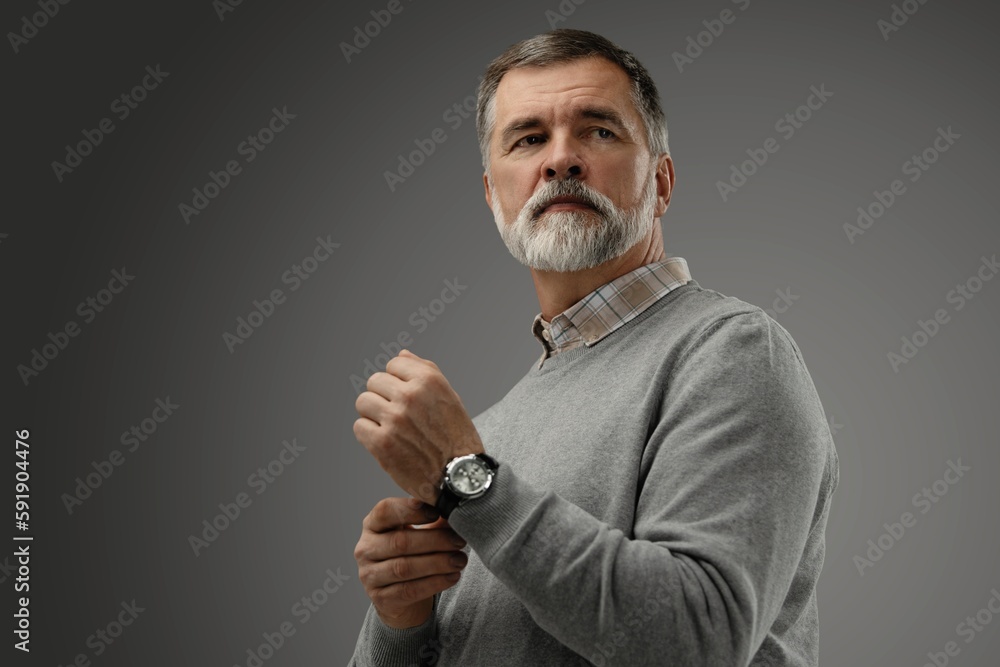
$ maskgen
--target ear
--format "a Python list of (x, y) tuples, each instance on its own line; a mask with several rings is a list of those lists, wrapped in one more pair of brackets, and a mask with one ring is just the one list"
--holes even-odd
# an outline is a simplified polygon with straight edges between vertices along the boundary
[(483, 179), (484, 189), (485, 193), (485, 197), (487, 205), (492, 212), (492, 195), (489, 182), (489, 178), (484, 170)]
[(665, 213), (668, 207), (674, 186), (675, 178), (674, 170), (672, 160), (667, 154), (662, 154), (659, 159), (656, 167), (657, 199), (655, 213), (654, 217), (659, 218)]

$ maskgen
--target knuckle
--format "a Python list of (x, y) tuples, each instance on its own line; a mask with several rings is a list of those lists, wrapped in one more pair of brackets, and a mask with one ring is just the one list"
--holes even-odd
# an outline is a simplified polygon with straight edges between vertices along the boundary
[(375, 573), (372, 567), (366, 567), (358, 567), (358, 574), (359, 580), (364, 588), (369, 589), (372, 587), (374, 576), (375, 578)]
[(393, 426), (398, 424), (403, 413), (403, 406), (394, 400), (384, 406), (380, 415), (379, 421), (382, 426)]
[(388, 516), (388, 509), (386, 499), (382, 499), (376, 504), (369, 515), (369, 527), (383, 525)]
[(409, 558), (397, 558), (392, 561), (392, 570), (393, 576), (399, 580), (404, 581), (409, 579), (413, 569)]
[(393, 402), (393, 404), (398, 404), (400, 410), (390, 413), (394, 415), (400, 414), (404, 408), (409, 408), (414, 405), (416, 396), (414, 389), (411, 388), (409, 382), (407, 385), (400, 389), (398, 396)]
[(390, 537), (389, 545), (392, 554), (405, 554), (411, 543), (410, 535), (406, 531), (400, 530), (394, 532)]
[(362, 534), (371, 530), (371, 525), (373, 517), (373, 509), (362, 519)]

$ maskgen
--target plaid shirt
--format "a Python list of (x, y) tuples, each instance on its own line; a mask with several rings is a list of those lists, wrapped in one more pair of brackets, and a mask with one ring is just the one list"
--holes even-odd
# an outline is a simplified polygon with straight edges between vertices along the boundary
[(636, 317), (663, 296), (692, 280), (686, 260), (680, 257), (669, 257), (640, 267), (599, 287), (566, 310), (554, 317), (551, 323), (544, 320), (541, 313), (537, 314), (532, 324), (532, 333), (543, 346), (544, 351), (538, 362), (538, 368), (542, 367), (544, 360), (551, 355), (579, 347), (582, 343), (590, 347)]

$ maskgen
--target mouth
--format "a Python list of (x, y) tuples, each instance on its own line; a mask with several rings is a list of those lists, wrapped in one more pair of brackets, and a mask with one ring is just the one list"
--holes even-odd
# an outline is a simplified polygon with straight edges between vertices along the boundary
[(594, 211), (594, 207), (582, 199), (574, 196), (565, 195), (563, 196), (558, 196), (552, 199), (544, 206), (540, 209), (539, 214), (549, 211), (590, 209)]

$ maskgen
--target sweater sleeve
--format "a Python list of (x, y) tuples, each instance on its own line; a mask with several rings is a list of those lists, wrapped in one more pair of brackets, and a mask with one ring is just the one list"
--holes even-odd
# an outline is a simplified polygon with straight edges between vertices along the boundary
[(836, 484), (836, 456), (826, 419), (809, 373), (788, 333), (759, 309), (719, 319), (697, 337), (665, 373), (661, 408), (652, 420), (643, 453), (632, 536), (610, 526), (553, 492), (532, 486), (502, 461), (490, 495), (455, 510), (449, 522), (478, 554), (486, 567), (523, 603), (537, 624), (569, 649), (598, 665), (748, 665), (789, 595), (812, 595), (791, 586), (813, 528), (824, 525), (827, 501)]
[(439, 596), (435, 595), (432, 613), (426, 622), (419, 626), (402, 629), (393, 628), (383, 623), (373, 605), (369, 605), (356, 645), (355, 651), (347, 667), (424, 667), (427, 656), (434, 655), (434, 643), (437, 632), (436, 616)]

